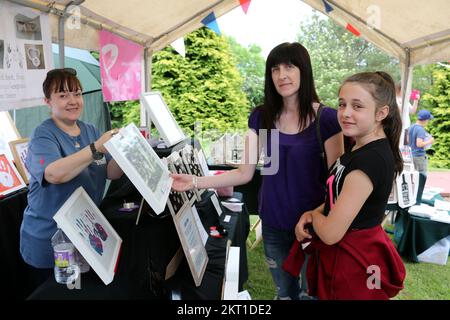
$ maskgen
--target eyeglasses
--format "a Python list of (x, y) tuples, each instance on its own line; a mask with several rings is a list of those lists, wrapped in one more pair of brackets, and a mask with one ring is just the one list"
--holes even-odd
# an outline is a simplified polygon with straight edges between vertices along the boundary
[(47, 72), (47, 76), (51, 76), (58, 73), (68, 73), (75, 76), (77, 75), (77, 71), (75, 69), (71, 68), (61, 68), (57, 69), (54, 69)]

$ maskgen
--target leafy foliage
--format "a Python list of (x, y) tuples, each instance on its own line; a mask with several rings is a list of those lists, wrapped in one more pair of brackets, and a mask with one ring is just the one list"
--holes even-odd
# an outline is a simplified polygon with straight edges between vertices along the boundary
[(443, 66), (435, 65), (432, 72), (433, 78), (433, 85), (429, 93), (425, 93), (423, 96), (424, 104), (433, 114), (434, 118), (428, 127), (435, 140), (432, 149), (434, 152), (430, 159), (430, 165), (439, 168), (450, 168), (450, 160), (448, 155), (450, 154), (450, 72), (450, 68)]
[(253, 44), (246, 48), (237, 43), (235, 39), (230, 37), (226, 37), (236, 62), (236, 65), (240, 73), (244, 80), (242, 85), (242, 89), (245, 93), (252, 109), (256, 106), (262, 104), (264, 99), (264, 83), (265, 63), (264, 59), (261, 55), (261, 48), (258, 46)]
[[(243, 80), (235, 64), (226, 41), (207, 28), (201, 28), (185, 37), (186, 57), (184, 58), (169, 47), (154, 54), (152, 69), (152, 90), (160, 91), (180, 127), (189, 135), (193, 134), (195, 124), (201, 122), (201, 130), (210, 130), (217, 131), (217, 134), (238, 129), (243, 129), (247, 127), (247, 119), (250, 108), (245, 94), (241, 89)], [(111, 110), (113, 119), (122, 125), (131, 122), (139, 123), (139, 102), (126, 102), (113, 104)]]
[(399, 79), (398, 62), (395, 58), (390, 57), (370, 43), (365, 40), (355, 36), (344, 28), (334, 23), (332, 19), (322, 18), (317, 15), (313, 15), (310, 20), (305, 21), (300, 27), (300, 32), (298, 36), (298, 41), (308, 49), (313, 66), (316, 89), (322, 102), (330, 106), (337, 107), (337, 96), (340, 85), (345, 78), (357, 72), (370, 71), (385, 71), (391, 74), (395, 78)]

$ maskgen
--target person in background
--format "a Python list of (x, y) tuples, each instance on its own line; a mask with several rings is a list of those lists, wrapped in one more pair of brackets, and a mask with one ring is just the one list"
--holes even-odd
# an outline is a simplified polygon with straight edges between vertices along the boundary
[(410, 100), (406, 101), (406, 106), (408, 110), (409, 110), (408, 115), (405, 119), (403, 119), (402, 106), (402, 96), (401, 83), (399, 82), (400, 83), (396, 83), (395, 87), (396, 91), (396, 101), (399, 108), (401, 119), (402, 117), (402, 126), (403, 130), (402, 132), (404, 145), (408, 145), (408, 130), (411, 125), (410, 115), (415, 114), (417, 110), (420, 98), (420, 93), (416, 92), (410, 96), (413, 98), (413, 103), (411, 106)]
[(32, 285), (36, 287), (53, 275), (54, 259), (51, 238), (57, 229), (57, 223), (52, 219), (54, 215), (77, 188), (82, 186), (97, 205), (101, 202), (105, 187), (106, 179), (115, 179), (120, 178), (123, 172), (107, 152), (104, 145), (114, 134), (116, 130), (111, 130), (101, 135), (95, 127), (79, 120), (84, 106), (81, 83), (77, 77), (75, 68), (53, 69), (48, 72), (43, 84), (44, 100), (50, 109), (51, 116), (37, 127), (32, 133), (28, 147), (26, 166), (31, 175), (28, 196), (28, 205), (25, 210), (20, 232), (20, 251), (24, 260), (29, 266)]
[(415, 169), (420, 173), (426, 176), (427, 174), (428, 162), (427, 158), (426, 151), (434, 143), (434, 139), (425, 129), (426, 126), (433, 117), (429, 110), (423, 109), (418, 112), (416, 123), (409, 128), (409, 145), (411, 149), (412, 156)]
[[(303, 212), (313, 209), (323, 202), (326, 173), (320, 153), (320, 148), (316, 133), (316, 113), (320, 104), (315, 88), (311, 63), (307, 50), (300, 43), (282, 43), (271, 50), (266, 62), (265, 75), (264, 104), (254, 109), (250, 114), (243, 158), (239, 168), (220, 175), (199, 178), (189, 175), (172, 175), (174, 180), (172, 188), (177, 191), (183, 191), (193, 188), (215, 188), (245, 184), (252, 179), (261, 150), (258, 146), (263, 146), (267, 157), (272, 157), (276, 153), (280, 154), (278, 159), (271, 158), (270, 164), (266, 162), (261, 173), (263, 177), (259, 193), (259, 213), (262, 224), (262, 234), (266, 260), (277, 290), (276, 299), (300, 299), (302, 295), (298, 275), (292, 276), (283, 270), (281, 266), (295, 238), (294, 228)], [(336, 110), (324, 106), (320, 119), (320, 129), (329, 165), (335, 161), (343, 152), (343, 137), (338, 123)], [(279, 133), (279, 139), (277, 143), (272, 144), (271, 136)], [(270, 137), (263, 139), (264, 129)]]
[[(296, 260), (301, 260), (301, 250), (300, 241), (311, 241), (305, 249), (311, 252), (310, 261), (308, 265), (308, 285), (311, 290), (310, 294), (322, 299), (388, 299), (396, 295), (403, 287), (406, 272), (402, 261), (391, 241), (381, 226), (394, 177), (403, 171), (403, 162), (399, 147), (401, 127), (401, 119), (395, 96), (394, 82), (388, 74), (383, 72), (365, 72), (350, 76), (344, 82), (339, 91), (338, 119), (345, 136), (353, 137), (356, 142), (351, 151), (347, 152), (338, 159), (331, 168), (327, 184), (325, 203), (313, 210), (304, 213), (295, 229), (298, 242), (294, 243), (291, 253), (283, 266), (295, 274), (299, 272)], [(313, 233), (306, 227), (312, 223)]]

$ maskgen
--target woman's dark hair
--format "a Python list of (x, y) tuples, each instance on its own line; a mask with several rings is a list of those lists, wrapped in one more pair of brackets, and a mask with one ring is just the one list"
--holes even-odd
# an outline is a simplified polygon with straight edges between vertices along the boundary
[(43, 90), (44, 96), (48, 99), (50, 99), (51, 94), (57, 92), (62, 92), (66, 91), (73, 92), (80, 90), (82, 90), (82, 86), (79, 80), (76, 75), (76, 70), (71, 68), (65, 68), (63, 69), (54, 69), (48, 72), (46, 77), (43, 83)]
[(365, 87), (376, 102), (377, 109), (387, 105), (389, 108), (389, 112), (386, 118), (382, 120), (383, 129), (388, 139), (395, 161), (395, 172), (398, 176), (403, 170), (403, 159), (399, 147), (399, 143), (402, 127), (402, 121), (396, 99), (396, 94), (394, 81), (388, 73), (380, 71), (375, 72), (364, 72), (352, 75), (344, 81), (339, 91), (345, 83), (351, 82), (355, 82)]
[(305, 47), (296, 42), (292, 43), (285, 42), (272, 49), (267, 58), (265, 71), (264, 104), (262, 108), (262, 128), (269, 129), (274, 128), (274, 123), (281, 114), (283, 106), (283, 101), (281, 96), (276, 89), (272, 77), (272, 68), (277, 65), (282, 64), (292, 64), (296, 66), (300, 69), (300, 87), (298, 94), (300, 104), (298, 109), (300, 130), (304, 129), (308, 123), (308, 119), (315, 119), (315, 113), (311, 103), (320, 101), (316, 92), (313, 77), (313, 73), (309, 54)]

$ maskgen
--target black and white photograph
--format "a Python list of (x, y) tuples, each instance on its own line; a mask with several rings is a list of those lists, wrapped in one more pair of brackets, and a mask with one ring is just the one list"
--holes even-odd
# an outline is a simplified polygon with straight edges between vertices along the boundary
[(137, 127), (132, 123), (123, 128), (105, 144), (105, 147), (128, 177), (152, 208), (157, 215), (164, 211), (170, 191), (172, 183), (167, 166), (161, 160), (142, 135)]
[[(200, 177), (204, 175), (202, 171), (201, 166), (198, 159), (195, 154), (194, 149), (191, 145), (186, 145), (180, 152), (180, 156), (181, 156), (186, 167), (189, 173), (189, 174), (194, 175)], [(195, 189), (195, 192), (198, 200), (201, 201), (201, 194), (206, 190), (204, 189)]]
[(39, 15), (32, 18), (25, 16), (21, 14), (17, 14), (14, 18), (15, 28), (16, 32), (16, 36), (18, 39), (31, 40), (42, 40), (40, 17)]
[[(189, 174), (189, 173), (183, 162), (183, 161), (178, 152), (174, 151), (167, 159), (169, 169), (172, 173), (185, 174)], [(190, 204), (194, 203), (195, 202), (196, 196), (195, 192), (192, 190), (187, 190), (189, 191), (185, 191), (185, 192)]]
[(26, 59), (27, 69), (45, 69), (45, 65), (44, 52), (43, 45), (37, 44), (26, 44), (25, 43), (24, 48)]
[(172, 216), (174, 217), (180, 213), (185, 207), (189, 202), (187, 198), (187, 195), (183, 192), (171, 191), (168, 200), (167, 205)]

